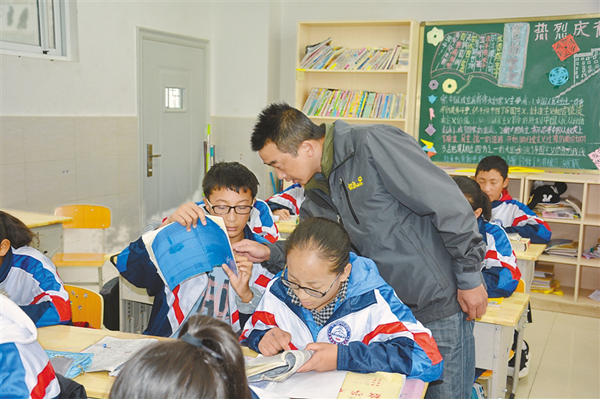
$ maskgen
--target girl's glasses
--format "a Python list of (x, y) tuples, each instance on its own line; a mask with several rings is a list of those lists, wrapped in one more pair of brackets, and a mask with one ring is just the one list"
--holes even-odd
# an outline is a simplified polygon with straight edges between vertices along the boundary
[(281, 278), (283, 285), (294, 290), (303, 289), (308, 295), (319, 298), (323, 298), (333, 286), (338, 277), (340, 276), (343, 270), (339, 272), (327, 290), (323, 292), (306, 287), (301, 286), (298, 284), (289, 280), (285, 277), (288, 266), (286, 263)]

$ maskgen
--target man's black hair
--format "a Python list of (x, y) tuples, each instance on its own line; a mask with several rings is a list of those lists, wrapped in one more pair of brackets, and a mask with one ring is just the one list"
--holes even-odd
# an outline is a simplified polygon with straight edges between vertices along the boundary
[(244, 191), (250, 191), (253, 199), (256, 197), (259, 183), (254, 173), (245, 166), (237, 162), (221, 162), (214, 165), (205, 175), (202, 186), (205, 197), (209, 197), (214, 190), (223, 189), (229, 189), (237, 192)]
[(508, 171), (509, 167), (505, 160), (502, 157), (495, 155), (489, 156), (482, 159), (477, 166), (475, 176), (477, 176), (480, 172), (484, 172), (492, 170), (497, 170), (502, 176), (505, 180), (508, 176)]
[(304, 114), (300, 111), (284, 102), (277, 102), (269, 105), (262, 110), (255, 125), (251, 138), (251, 146), (253, 151), (258, 151), (265, 147), (269, 142), (273, 142), (281, 152), (287, 153), (296, 156), (301, 143), (307, 140), (317, 140), (322, 138), (325, 134), (325, 128), (316, 125)]

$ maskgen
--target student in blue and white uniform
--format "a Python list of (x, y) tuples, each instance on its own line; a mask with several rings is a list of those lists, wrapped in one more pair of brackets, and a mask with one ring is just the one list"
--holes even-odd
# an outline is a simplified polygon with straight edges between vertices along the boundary
[(34, 234), (23, 222), (6, 212), (0, 211), (0, 293), (11, 299), (15, 303), (30, 317), (37, 327), (71, 323), (71, 307), (68, 294), (51, 260), (34, 248), (30, 247)]
[[(148, 327), (143, 333), (157, 336), (176, 337), (180, 327), (189, 316), (196, 312), (214, 317), (232, 325), (234, 331), (238, 331), (252, 312), (273, 275), (259, 264), (254, 264), (244, 257), (236, 256), (236, 265), (239, 272), (239, 279), (226, 267), (217, 267), (211, 272), (198, 275), (187, 279), (172, 290), (165, 283), (150, 256), (148, 248), (152, 246), (147, 232), (118, 255), (117, 268), (123, 277), (136, 286), (147, 289), (148, 295), (155, 297)], [(256, 205), (255, 197), (258, 187), (258, 181), (253, 173), (244, 166), (236, 162), (215, 164), (207, 173), (203, 181), (205, 199), (197, 204), (192, 202), (181, 205), (163, 224), (176, 222), (188, 228), (195, 227), (200, 219), (204, 219), (204, 212), (223, 218), (229, 239), (233, 243), (246, 239), (261, 242), (268, 242), (260, 235), (252, 231), (249, 222)], [(270, 214), (270, 210), (263, 201), (264, 211)]]
[(491, 205), (489, 199), (475, 180), (464, 176), (454, 176), (453, 178), (471, 205), (477, 219), (479, 230), (482, 235), (487, 247), (483, 263), (482, 272), (487, 288), (488, 298), (509, 297), (515, 290), (521, 277), (521, 273), (517, 266), (517, 260), (506, 232), (501, 226), (488, 222), (491, 218)]
[(37, 341), (37, 330), (32, 320), (11, 300), (0, 294), (0, 398), (18, 398), (47, 399), (60, 398), (60, 387), (53, 368), (46, 353)]
[(370, 259), (359, 257), (349, 251), (351, 243), (348, 234), (340, 224), (324, 218), (311, 218), (300, 223), (286, 241), (285, 248), (287, 266), (269, 285), (251, 319), (247, 322), (240, 338), (242, 344), (267, 356), (289, 349), (306, 349), (315, 351), (310, 360), (300, 368), (299, 372), (313, 371), (346, 370), (360, 372), (386, 371), (400, 373), (429, 382), (439, 379), (442, 375), (443, 361), (431, 332), (415, 319), (410, 309), (401, 302), (394, 291), (379, 275), (377, 267)]
[(300, 208), (304, 199), (304, 188), (299, 183), (295, 183), (283, 191), (274, 195), (266, 200), (266, 202), (274, 215), (278, 216), (280, 220), (288, 220), (291, 215), (300, 215)]

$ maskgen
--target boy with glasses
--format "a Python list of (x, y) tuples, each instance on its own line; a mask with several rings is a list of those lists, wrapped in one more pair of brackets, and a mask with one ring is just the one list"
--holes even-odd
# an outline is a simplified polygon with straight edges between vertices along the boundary
[[(231, 324), (235, 331), (239, 331), (256, 306), (266, 286), (273, 275), (259, 264), (254, 264), (245, 257), (236, 255), (237, 276), (225, 265), (186, 280), (172, 290), (165, 284), (148, 254), (147, 243), (143, 235), (118, 256), (117, 267), (122, 276), (136, 286), (147, 289), (149, 295), (154, 297), (153, 307), (148, 327), (143, 333), (158, 336), (177, 336), (179, 328), (190, 315), (199, 313), (211, 316)], [(179, 223), (190, 231), (192, 227), (197, 227), (198, 219), (204, 220), (205, 213), (222, 218), (225, 224), (228, 237), (232, 244), (245, 239), (260, 242), (268, 241), (256, 232), (260, 227), (255, 223), (253, 230), (250, 226), (250, 221), (253, 216), (264, 226), (272, 222), (272, 215), (266, 203), (255, 198), (258, 187), (258, 181), (255, 175), (246, 167), (236, 162), (224, 163), (215, 164), (208, 172), (203, 181), (204, 200), (198, 203), (191, 202), (183, 204), (171, 215), (164, 220), (163, 225), (174, 222)]]

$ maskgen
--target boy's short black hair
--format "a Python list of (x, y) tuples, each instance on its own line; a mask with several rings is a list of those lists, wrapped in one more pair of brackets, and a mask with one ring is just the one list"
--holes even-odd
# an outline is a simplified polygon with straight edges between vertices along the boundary
[(205, 176), (202, 184), (204, 196), (208, 198), (214, 190), (225, 188), (238, 192), (241, 190), (250, 191), (253, 199), (256, 198), (259, 183), (254, 173), (245, 166), (237, 162), (220, 162), (211, 167)]
[(489, 156), (482, 159), (478, 164), (476, 170), (475, 176), (477, 176), (480, 172), (484, 172), (489, 171), (494, 169), (498, 171), (502, 176), (505, 180), (508, 176), (508, 171), (509, 167), (505, 160), (502, 157), (495, 155), (492, 156)]

